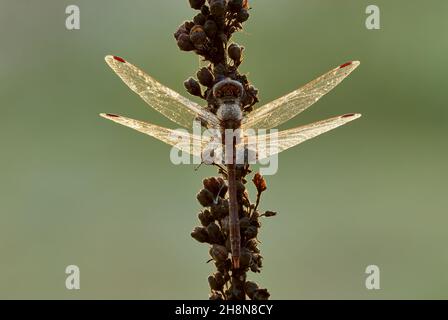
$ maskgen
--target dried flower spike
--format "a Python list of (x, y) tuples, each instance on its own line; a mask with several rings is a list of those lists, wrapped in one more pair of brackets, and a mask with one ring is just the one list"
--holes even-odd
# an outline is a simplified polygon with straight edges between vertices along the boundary
[(267, 188), (266, 182), (262, 175), (258, 173), (256, 173), (252, 181), (253, 181), (254, 184), (258, 192), (259, 193), (260, 193), (264, 192)]

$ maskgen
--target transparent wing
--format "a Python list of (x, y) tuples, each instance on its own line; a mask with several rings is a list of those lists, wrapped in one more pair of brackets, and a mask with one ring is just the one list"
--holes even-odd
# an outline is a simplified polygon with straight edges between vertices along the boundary
[(267, 129), (274, 128), (278, 126), (302, 112), (315, 103), (321, 98), (335, 87), (354, 70), (359, 66), (360, 62), (354, 61), (342, 65), (336, 68), (307, 84), (301, 88), (257, 109), (251, 113), (243, 120), (242, 129)]
[(146, 103), (169, 119), (181, 126), (187, 128), (191, 128), (194, 120), (199, 120), (211, 127), (215, 128), (219, 126), (219, 122), (216, 116), (210, 112), (205, 110), (199, 105), (193, 102), (174, 91), (161, 84), (141, 70), (123, 59), (115, 56), (106, 56), (105, 61), (129, 87), (143, 99)]
[(241, 144), (237, 146), (237, 150), (238, 154), (243, 154), (243, 150), (247, 149), (251, 151), (252, 162), (258, 160), (262, 160), (274, 155), (320, 135), (348, 123), (361, 117), (361, 114), (347, 114), (345, 115), (325, 120), (292, 129), (266, 135), (261, 135), (257, 137), (245, 137)]
[(109, 114), (99, 114), (103, 117), (112, 121), (153, 137), (169, 145), (173, 146), (182, 151), (197, 157), (202, 158), (202, 151), (205, 147), (212, 140), (212, 136), (200, 136), (189, 133), (185, 130), (174, 130), (137, 120), (132, 119), (117, 115)]

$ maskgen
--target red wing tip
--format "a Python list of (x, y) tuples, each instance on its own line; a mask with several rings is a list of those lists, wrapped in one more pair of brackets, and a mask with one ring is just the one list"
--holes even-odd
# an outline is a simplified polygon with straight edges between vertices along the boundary
[(343, 115), (342, 114), (341, 118), (358, 118), (362, 115), (355, 113), (351, 113)]
[(121, 116), (114, 114), (108, 113), (104, 113), (100, 115), (107, 118), (118, 118)]
[(341, 67), (338, 68), (342, 69), (353, 64), (352, 63), (351, 61), (346, 63), (345, 63), (339, 66)]
[(122, 63), (126, 63), (126, 61), (122, 58), (118, 56), (113, 56), (113, 59)]
[(341, 67), (338, 68), (342, 69), (352, 65), (358, 66), (361, 63), (358, 61), (351, 61), (347, 62), (339, 66)]

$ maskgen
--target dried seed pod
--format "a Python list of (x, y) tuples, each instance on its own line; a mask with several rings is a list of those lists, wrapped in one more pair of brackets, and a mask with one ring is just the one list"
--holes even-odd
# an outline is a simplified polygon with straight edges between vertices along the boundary
[[(217, 270), (223, 274), (228, 274), (228, 272), (230, 269), (232, 265), (232, 263), (230, 259), (228, 259), (224, 261), (215, 261), (215, 266)], [(228, 252), (230, 252), (229, 250)]]
[(205, 0), (189, 0), (190, 4), (190, 6), (194, 9), (198, 10), (202, 8), (201, 7), (205, 4)]
[(226, 1), (224, 0), (209, 0), (211, 14), (217, 17), (223, 17), (226, 11)]
[(185, 27), (188, 32), (188, 34), (191, 30), (195, 25), (196, 24), (192, 21), (186, 21), (184, 24)]
[(209, 241), (209, 237), (207, 231), (204, 227), (197, 227), (191, 232), (191, 236), (196, 240), (201, 243), (204, 243)]
[(184, 34), (188, 34), (188, 32), (185, 26), (185, 24), (181, 24), (183, 25), (179, 26), (177, 30), (174, 34), (175, 39), (177, 40), (179, 39), (180, 35)]
[(247, 239), (257, 238), (256, 237), (258, 233), (258, 228), (252, 225), (246, 229), (244, 233)]
[(214, 277), (219, 287), (223, 287), (224, 286), (226, 282), (225, 278), (222, 273), (218, 271), (214, 273)]
[(250, 15), (248, 10), (244, 8), (238, 12), (238, 13), (236, 18), (238, 22), (242, 23), (247, 21), (249, 19)]
[(235, 43), (233, 43), (229, 46), (228, 51), (229, 57), (233, 60), (239, 62), (237, 61), (241, 61), (242, 55), (244, 48)]
[(217, 282), (214, 276), (212, 275), (208, 277), (208, 282), (211, 289), (214, 290), (218, 291), (222, 289), (222, 288), (219, 287)]
[(258, 245), (258, 241), (255, 239), (251, 239), (247, 241), (245, 247), (255, 253), (259, 253)]
[(215, 21), (210, 19), (206, 21), (204, 25), (204, 30), (207, 36), (211, 39), (212, 39), (215, 37), (218, 30), (218, 27)]
[(234, 12), (238, 12), (242, 9), (244, 4), (244, 0), (229, 0), (228, 5), (230, 10)]
[(263, 192), (267, 189), (267, 185), (265, 180), (261, 174), (260, 173), (256, 173), (252, 181), (253, 181), (254, 184), (259, 194)]
[(211, 211), (212, 215), (215, 220), (220, 220), (229, 214), (229, 204), (228, 199), (226, 199), (221, 201), (217, 204), (215, 204), (211, 206)]
[(201, 13), (206, 16), (208, 16), (210, 14), (210, 10), (208, 6), (204, 4), (201, 8)]
[(245, 298), (245, 294), (243, 284), (237, 283), (233, 283), (231, 287), (230, 288), (230, 300), (244, 300)]
[(220, 227), (214, 222), (211, 222), (207, 227), (207, 232), (209, 236), (209, 239), (210, 243), (221, 244), (223, 244), (224, 240)]
[(246, 217), (242, 217), (244, 218), (241, 218), (239, 222), (240, 224), (240, 228), (241, 230), (245, 230), (251, 226), (251, 223), (250, 218)]
[(254, 296), (257, 289), (258, 291), (259, 287), (256, 283), (251, 281), (247, 281), (244, 286), (246, 294), (247, 294), (250, 299), (253, 299)]
[(212, 291), (212, 292), (209, 296), (209, 300), (220, 301), (220, 300), (224, 300), (224, 298), (222, 294), (222, 293), (214, 291)]
[(223, 290), (223, 287), (225, 283), (224, 278), (221, 272), (217, 272), (207, 278), (211, 289), (216, 291), (220, 291)]
[(191, 29), (190, 34), (190, 39), (192, 43), (196, 46), (204, 45), (207, 40), (207, 36), (202, 26), (200, 25), (196, 25)]
[(202, 189), (197, 195), (197, 199), (199, 202), (203, 207), (207, 207), (211, 206), (214, 202), (214, 198), (212, 193), (208, 190), (206, 189)]
[(196, 26), (197, 25), (201, 25), (201, 26), (205, 24), (206, 20), (206, 16), (201, 13), (197, 14), (193, 19), (193, 20)]
[(208, 210), (203, 210), (205, 211), (201, 211), (198, 215), (198, 218), (203, 226), (206, 227), (211, 223), (214, 222), (213, 216), (212, 216), (210, 211)]
[(180, 34), (177, 40), (177, 44), (179, 48), (183, 51), (193, 51), (195, 48), (193, 43), (191, 42), (190, 37), (188, 34), (181, 33), (183, 34)]
[(225, 247), (221, 245), (213, 244), (209, 252), (211, 257), (216, 261), (226, 261), (228, 257), (229, 252), (228, 251)]
[(252, 262), (252, 253), (247, 248), (243, 248), (241, 251), (240, 256), (240, 268), (243, 269), (249, 268)]
[(257, 228), (260, 228), (261, 227), (261, 223), (260, 223), (258, 218), (255, 218), (255, 216), (253, 217), (251, 217), (251, 225)]
[(268, 300), (270, 296), (270, 295), (267, 289), (257, 289), (254, 294), (253, 296), (253, 300)]
[(259, 254), (253, 254), (252, 257), (252, 261), (260, 268), (262, 268), (263, 265), (262, 260), (263, 262), (263, 257)]
[(273, 217), (277, 215), (277, 212), (271, 211), (266, 211), (264, 214), (265, 217)]
[(210, 191), (216, 197), (222, 194), (222, 190), (226, 187), (227, 187), (225, 181), (221, 177), (215, 178), (217, 177), (213, 177), (205, 179), (203, 181), (204, 188)]

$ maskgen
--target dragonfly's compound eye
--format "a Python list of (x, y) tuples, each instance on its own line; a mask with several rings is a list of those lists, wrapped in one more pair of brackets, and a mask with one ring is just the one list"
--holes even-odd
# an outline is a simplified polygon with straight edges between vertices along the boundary
[(213, 93), (215, 97), (219, 99), (224, 98), (241, 98), (243, 95), (244, 90), (242, 84), (237, 81), (229, 79), (226, 79), (221, 81), (214, 86)]

